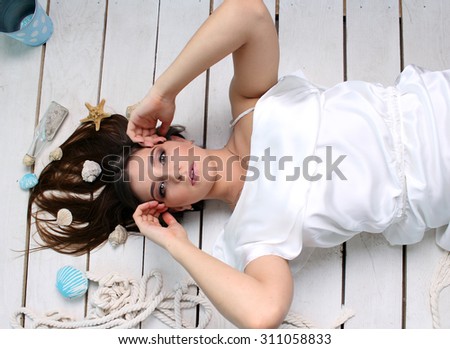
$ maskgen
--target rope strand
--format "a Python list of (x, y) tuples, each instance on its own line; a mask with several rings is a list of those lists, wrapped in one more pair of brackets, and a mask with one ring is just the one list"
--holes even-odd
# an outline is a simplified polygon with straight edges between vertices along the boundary
[(432, 319), (432, 324), (433, 328), (437, 329), (441, 328), (440, 319), (439, 304), (439, 300), (441, 292), (450, 285), (450, 251), (444, 255), (444, 256), (440, 261), (436, 270), (433, 277), (430, 288), (430, 304)]
[[(192, 280), (180, 283), (172, 292), (163, 293), (163, 277), (158, 271), (154, 271), (149, 274), (143, 276), (139, 282), (111, 273), (99, 278), (90, 272), (86, 273), (87, 278), (93, 282), (98, 283), (98, 288), (90, 299), (88, 315), (85, 319), (78, 321), (56, 311), (40, 316), (24, 306), (18, 310), (11, 316), (11, 327), (16, 328), (23, 328), (21, 321), (23, 316), (31, 321), (31, 328), (55, 328), (62, 329), (95, 328), (103, 329), (118, 328), (128, 329), (135, 328), (143, 321), (152, 315), (171, 328), (206, 328), (212, 317), (212, 304), (203, 296), (197, 294), (198, 287)], [(280, 328), (317, 328), (311, 322), (294, 313), (289, 313)], [(198, 307), (203, 307), (203, 314), (197, 327), (193, 325), (183, 317), (183, 311)], [(344, 308), (342, 313), (337, 323), (333, 328), (338, 327), (355, 315)], [(155, 286), (148, 292), (148, 285), (151, 279), (155, 279)], [(189, 292), (195, 289), (195, 294)]]

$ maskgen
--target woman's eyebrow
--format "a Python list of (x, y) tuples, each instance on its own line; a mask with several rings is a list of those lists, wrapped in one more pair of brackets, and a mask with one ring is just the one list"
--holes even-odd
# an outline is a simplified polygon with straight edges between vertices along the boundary
[(154, 154), (156, 147), (153, 147), (151, 151), (149, 161), (150, 159), (150, 164), (153, 168), (153, 162)]
[[(156, 147), (153, 147), (150, 153), (149, 162), (150, 160), (150, 167), (151, 165), (150, 172), (151, 170), (153, 174), (153, 165), (154, 153), (156, 149)], [(154, 194), (155, 183), (156, 182), (152, 181), (150, 189), (150, 193), (151, 199), (156, 201), (156, 197)]]
[(152, 182), (150, 190), (150, 195), (152, 200), (157, 201), (154, 194), (155, 182)]

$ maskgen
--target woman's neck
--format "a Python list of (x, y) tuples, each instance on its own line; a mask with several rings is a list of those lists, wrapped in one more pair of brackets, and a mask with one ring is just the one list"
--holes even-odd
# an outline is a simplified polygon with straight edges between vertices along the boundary
[(232, 153), (227, 147), (222, 149), (212, 150), (208, 150), (210, 159), (213, 159), (215, 170), (215, 184), (206, 198), (207, 199), (213, 199), (220, 200), (228, 204), (233, 210), (239, 198), (245, 179), (246, 170), (241, 158), (237, 155)]

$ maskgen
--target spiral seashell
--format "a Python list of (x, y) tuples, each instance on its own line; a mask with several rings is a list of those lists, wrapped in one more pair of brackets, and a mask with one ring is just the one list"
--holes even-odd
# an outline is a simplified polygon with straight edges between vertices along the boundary
[(49, 160), (50, 162), (55, 161), (57, 161), (61, 159), (63, 155), (61, 148), (57, 147), (59, 148), (54, 149), (49, 155)]
[(73, 219), (72, 213), (67, 209), (65, 208), (58, 210), (56, 222), (59, 226), (68, 226), (72, 223)]
[(23, 164), (26, 166), (32, 166), (35, 162), (35, 158), (32, 156), (28, 154), (26, 154), (23, 159)]
[(30, 189), (37, 185), (38, 184), (38, 180), (37, 176), (33, 173), (27, 173), (29, 174), (25, 174), (19, 181), (20, 188), (25, 190)]
[(102, 171), (100, 165), (94, 161), (88, 160), (86, 160), (83, 165), (82, 176), (83, 180), (87, 182), (93, 182), (99, 176)]
[(59, 292), (66, 298), (70, 299), (79, 297), (84, 295), (88, 288), (88, 280), (84, 273), (77, 269), (71, 266), (64, 266), (58, 270), (56, 278), (56, 286)]
[(110, 234), (108, 238), (109, 243), (114, 247), (118, 247), (117, 246), (125, 243), (128, 237), (128, 233), (126, 229), (122, 226), (121, 225), (117, 225), (114, 230)]

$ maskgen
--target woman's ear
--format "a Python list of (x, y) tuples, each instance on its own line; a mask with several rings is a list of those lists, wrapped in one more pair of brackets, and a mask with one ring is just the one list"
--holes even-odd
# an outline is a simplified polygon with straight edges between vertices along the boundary
[(184, 205), (186, 206), (174, 207), (169, 209), (169, 211), (176, 212), (186, 211), (189, 210), (189, 211), (193, 210), (192, 205)]

